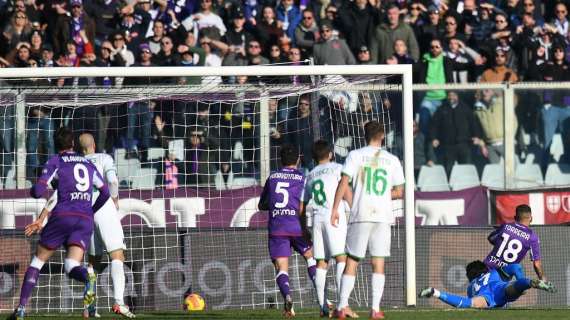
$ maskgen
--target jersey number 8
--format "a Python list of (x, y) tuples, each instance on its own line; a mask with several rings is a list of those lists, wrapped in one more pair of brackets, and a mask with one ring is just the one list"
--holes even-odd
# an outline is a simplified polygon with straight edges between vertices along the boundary
[(501, 245), (497, 251), (496, 256), (500, 258), (502, 257), (506, 263), (512, 263), (516, 261), (520, 252), (523, 248), (521, 241), (517, 239), (510, 239), (510, 235), (502, 232), (502, 237), (503, 239)]

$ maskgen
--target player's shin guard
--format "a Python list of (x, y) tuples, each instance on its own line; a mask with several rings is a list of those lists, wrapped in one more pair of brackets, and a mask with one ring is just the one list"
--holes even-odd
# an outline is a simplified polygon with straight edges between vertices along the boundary
[(120, 305), (124, 305), (124, 298), (125, 282), (124, 266), (122, 261), (116, 259), (111, 261), (111, 276), (113, 283), (113, 292), (115, 303)]
[(40, 271), (45, 263), (35, 256), (26, 271), (22, 285), (20, 296), (20, 301), (18, 305), (24, 307), (27, 303), (31, 294), (33, 289), (37, 283), (40, 273)]
[(326, 283), (326, 281), (327, 269), (316, 268), (316, 272), (315, 281), (315, 285), (317, 293), (318, 302), (320, 307), (322, 308), (325, 306), (326, 302), (325, 294), (326, 288), (325, 289)]
[(351, 275), (343, 275), (342, 278), (341, 282), (341, 286), (339, 302), (339, 303), (336, 309), (340, 311), (343, 308), (348, 306), (348, 301), (351, 293), (354, 287), (355, 280), (355, 276)]
[(283, 297), (285, 299), (290, 295), (289, 278), (288, 272), (280, 271), (279, 272), (276, 277), (276, 282)]
[(441, 301), (450, 305), (457, 308), (470, 308), (472, 304), (471, 299), (467, 297), (455, 295), (445, 292), (442, 291), (438, 297)]
[(372, 276), (372, 304), (371, 308), (375, 311), (379, 311), (380, 309), (380, 304), (382, 297), (384, 289), (385, 283), (385, 275), (380, 273), (373, 273)]
[(313, 283), (314, 286), (315, 284), (316, 270), (317, 260), (312, 257), (306, 259), (307, 263), (307, 269), (309, 277)]
[(73, 279), (81, 282), (84, 283), (88, 282), (88, 272), (86, 268), (80, 265), (80, 263), (72, 259), (65, 259), (64, 266), (66, 272), (69, 276), (69, 277)]
[(340, 295), (341, 289), (340, 290), (342, 277), (346, 264), (345, 262), (337, 262), (336, 265), (336, 275), (335, 273), (336, 278), (337, 290), (337, 295), (341, 296)]

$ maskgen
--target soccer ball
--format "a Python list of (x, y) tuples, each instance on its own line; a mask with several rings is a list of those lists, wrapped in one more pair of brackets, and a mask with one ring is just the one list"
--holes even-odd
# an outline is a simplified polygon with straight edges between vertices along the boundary
[(195, 293), (194, 293), (185, 297), (183, 305), (184, 310), (186, 310), (190, 312), (197, 311), (201, 311), (205, 309), (205, 300), (199, 295)]

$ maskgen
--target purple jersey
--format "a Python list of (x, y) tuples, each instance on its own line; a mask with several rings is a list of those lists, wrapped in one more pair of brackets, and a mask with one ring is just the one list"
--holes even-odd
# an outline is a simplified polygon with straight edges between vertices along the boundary
[(540, 248), (538, 236), (528, 227), (517, 223), (504, 224), (490, 234), (488, 238), (489, 242), (494, 245), (493, 249), (485, 259), (485, 264), (491, 269), (503, 267), (509, 264), (518, 263), (522, 261), (529, 250), (533, 261), (541, 259), (540, 252)]
[(279, 171), (275, 172), (270, 175), (265, 184), (260, 200), (260, 209), (269, 211), (269, 235), (274, 236), (300, 236), (303, 234), (299, 217), (299, 211), (302, 198), (305, 178), (303, 174), (296, 169), (288, 168), (283, 168)]
[[(41, 176), (31, 190), (31, 195), (35, 198), (40, 198), (45, 193), (47, 186), (55, 180), (57, 180), (57, 191), (58, 201), (51, 213), (52, 216), (78, 216), (93, 219), (93, 213), (99, 209), (109, 197), (109, 192), (95, 166), (88, 160), (81, 155), (73, 152), (63, 152), (50, 158), (44, 167)], [(102, 192), (93, 206), (91, 200), (94, 188), (98, 189)], [(103, 198), (100, 202), (99, 198)]]

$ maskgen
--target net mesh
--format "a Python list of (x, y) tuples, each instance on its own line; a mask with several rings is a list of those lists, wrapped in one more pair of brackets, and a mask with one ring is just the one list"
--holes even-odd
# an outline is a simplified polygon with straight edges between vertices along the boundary
[[(41, 87), (29, 81), (14, 83), (18, 88), (0, 89), (1, 181), (1, 207), (0, 245), (2, 249), (0, 311), (10, 310), (18, 303), (19, 287), (34, 251), (37, 238), (24, 238), (22, 228), (37, 217), (46, 200), (31, 200), (24, 189), (34, 183), (43, 164), (55, 152), (52, 137), (55, 128), (68, 125), (76, 135), (89, 131), (95, 138), (98, 151), (113, 155), (120, 184), (119, 207), (127, 246), (125, 267), (127, 278), (126, 301), (136, 312), (154, 310), (179, 310), (184, 292), (189, 289), (203, 295), (209, 308), (281, 308), (281, 301), (274, 280), (275, 273), (267, 251), (267, 215), (257, 210), (260, 184), (269, 171), (279, 168), (278, 149), (285, 141), (297, 145), (302, 155), (302, 168), (307, 172), (313, 167), (310, 152), (313, 141), (324, 138), (334, 146), (335, 160), (342, 164), (349, 151), (365, 145), (363, 127), (367, 121), (378, 120), (386, 126), (388, 148), (401, 158), (401, 123), (402, 89), (400, 76), (346, 76), (304, 77), (292, 75), (288, 77), (235, 77), (236, 85), (198, 86), (161, 86), (148, 79), (147, 85), (120, 88), (97, 85), (97, 78), (85, 87), (82, 79), (65, 79), (76, 87)], [(28, 308), (39, 312), (67, 312), (81, 310), (83, 286), (68, 279), (63, 272), (64, 251), (60, 249), (44, 268)], [(393, 229), (392, 256), (387, 263), (387, 281), (383, 305), (404, 306), (404, 227), (398, 223)], [(305, 261), (297, 255), (291, 259), (290, 270), (293, 298), (301, 307), (316, 306), (316, 298), (306, 274)], [(360, 269), (351, 304), (358, 306), (369, 305), (371, 267), (365, 262)], [(104, 257), (98, 278), (98, 307), (109, 308), (113, 302), (108, 257)], [(334, 268), (329, 268), (329, 297), (335, 299)], [(402, 217), (402, 209), (394, 213)]]

